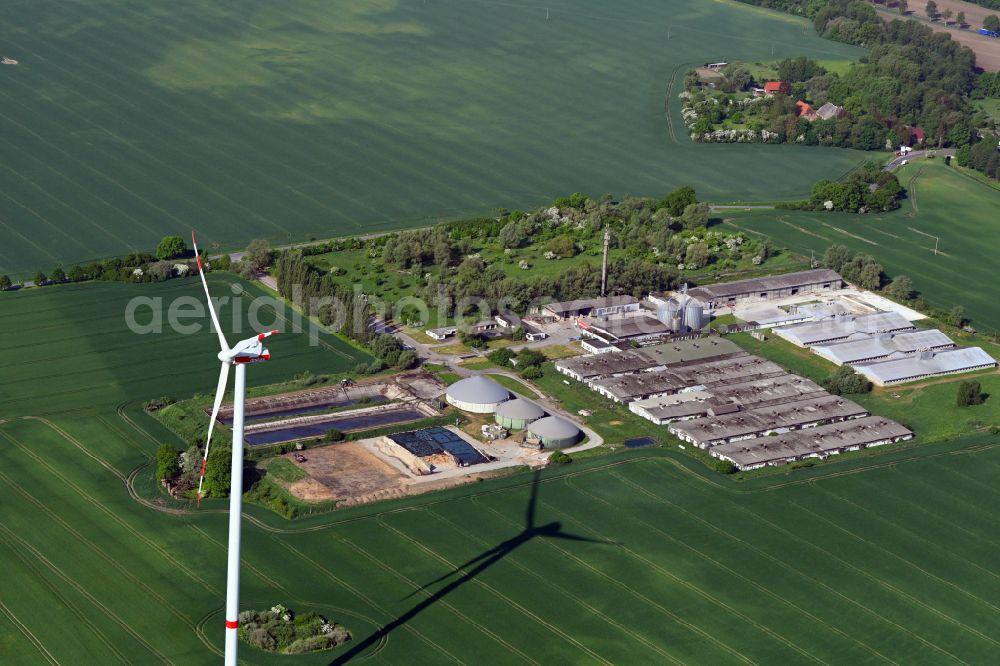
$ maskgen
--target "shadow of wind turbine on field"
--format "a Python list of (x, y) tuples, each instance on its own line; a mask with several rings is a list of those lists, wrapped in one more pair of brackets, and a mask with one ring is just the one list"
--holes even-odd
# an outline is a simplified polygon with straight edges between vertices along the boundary
[(409, 598), (419, 593), (427, 594), (430, 588), (453, 577), (458, 576), (406, 612), (378, 630), (331, 662), (331, 666), (346, 663), (366, 650), (461, 586), (470, 581), (526, 543), (537, 537), (552, 538), (609, 545), (617, 545), (613, 542), (593, 539), (563, 532), (561, 522), (553, 522), (540, 526), (535, 526), (536, 510), (540, 472), (536, 470), (531, 483), (531, 493), (525, 516), (525, 527), (520, 533), (458, 566), (448, 573), (426, 584), (406, 597)]

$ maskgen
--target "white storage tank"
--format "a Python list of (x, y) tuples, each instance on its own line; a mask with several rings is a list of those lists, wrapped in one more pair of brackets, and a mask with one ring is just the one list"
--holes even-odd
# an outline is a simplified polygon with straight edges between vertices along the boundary
[(502, 386), (493, 380), (480, 374), (460, 380), (446, 389), (446, 398), (447, 402), (464, 411), (475, 413), (494, 413), (499, 405), (510, 398), (510, 393)]

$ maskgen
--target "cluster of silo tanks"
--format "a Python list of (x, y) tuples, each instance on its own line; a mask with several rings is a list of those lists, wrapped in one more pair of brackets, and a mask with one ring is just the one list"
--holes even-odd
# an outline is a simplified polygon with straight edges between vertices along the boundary
[(675, 333), (701, 330), (706, 323), (705, 304), (697, 299), (682, 292), (669, 299), (657, 309), (657, 318)]

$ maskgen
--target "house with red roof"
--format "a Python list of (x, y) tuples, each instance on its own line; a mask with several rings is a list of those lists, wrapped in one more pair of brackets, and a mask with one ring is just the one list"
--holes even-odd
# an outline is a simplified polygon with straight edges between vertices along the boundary
[(802, 100), (798, 100), (796, 103), (798, 117), (803, 117), (812, 122), (818, 119), (818, 115), (808, 103)]
[(778, 94), (789, 95), (791, 92), (791, 87), (789, 82), (781, 81), (769, 81), (764, 84), (764, 94)]

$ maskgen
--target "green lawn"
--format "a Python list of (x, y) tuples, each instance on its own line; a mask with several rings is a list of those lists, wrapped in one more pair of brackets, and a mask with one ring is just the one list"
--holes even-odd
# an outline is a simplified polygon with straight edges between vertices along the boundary
[[(908, 275), (922, 295), (933, 305), (947, 309), (960, 303), (976, 327), (983, 329), (1000, 329), (1000, 303), (992, 287), (996, 263), (994, 248), (1000, 245), (1000, 225), (995, 224), (1000, 195), (995, 189), (944, 165), (941, 159), (920, 161), (902, 169), (898, 176), (910, 193), (901, 210), (890, 213), (873, 215), (787, 211), (733, 211), (726, 226), (771, 236), (777, 245), (807, 256), (812, 252), (818, 258), (831, 244), (843, 244), (855, 251), (870, 253), (884, 265), (889, 276)], [(939, 237), (939, 254), (934, 254), (935, 238)]]
[(275, 480), (284, 484), (288, 484), (303, 479), (308, 478), (308, 474), (289, 460), (289, 459), (282, 457), (271, 459), (266, 465), (267, 475)]
[(535, 400), (539, 398), (538, 394), (525, 382), (503, 375), (491, 373), (487, 373), (489, 377), (508, 389), (517, 393), (529, 399)]
[(20, 65), (0, 67), (5, 188), (0, 200), (0, 273), (31, 276), (37, 270), (155, 245), (161, 236), (199, 228), (207, 251), (241, 249), (252, 237), (287, 242), (419, 225), (454, 216), (489, 213), (499, 207), (531, 208), (573, 192), (659, 195), (683, 184), (694, 185), (706, 199), (786, 199), (804, 195), (816, 179), (841, 174), (864, 157), (858, 152), (797, 146), (695, 146), (687, 140), (680, 118), (681, 75), (689, 66), (719, 59), (750, 61), (803, 54), (822, 59), (855, 58), (862, 50), (819, 38), (808, 21), (730, 2), (624, 0), (612, 6), (601, 0), (555, 0), (546, 4), (433, 0), (239, 2), (189, 0), (153, 5), (135, 0), (67, 4), (41, 0), (0, 6), (0, 44)]

